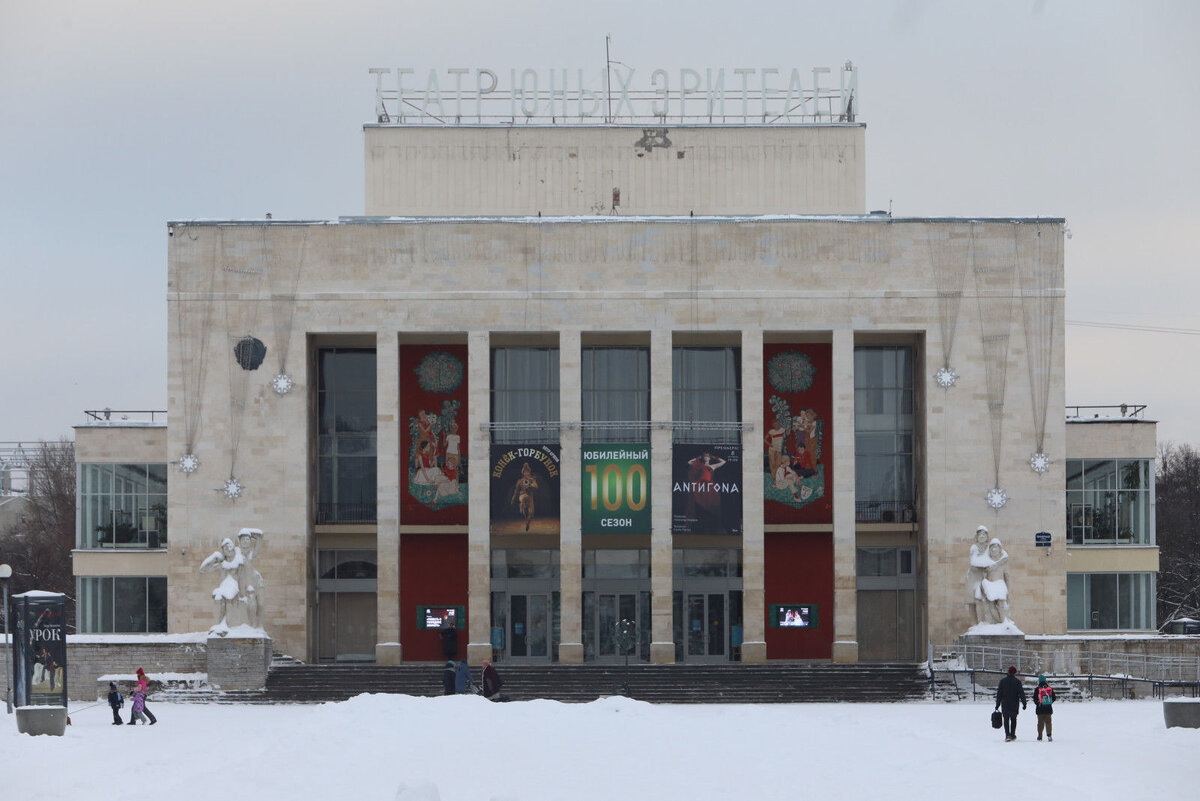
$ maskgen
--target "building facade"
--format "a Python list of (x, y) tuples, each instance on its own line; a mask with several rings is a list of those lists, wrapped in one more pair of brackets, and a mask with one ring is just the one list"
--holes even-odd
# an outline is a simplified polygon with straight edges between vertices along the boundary
[(310, 661), (369, 660), (385, 663), (441, 659), (443, 621), (454, 620), (460, 652), (477, 659), (578, 663), (620, 658), (624, 636), (635, 658), (652, 662), (924, 660), (928, 643), (949, 643), (976, 622), (964, 578), (976, 527), (985, 524), (1010, 556), (1010, 619), (1026, 633), (1054, 635), (1076, 629), (1147, 630), (1139, 598), (1153, 606), (1153, 425), (1068, 426), (1064, 418), (1063, 219), (899, 218), (865, 209), (864, 125), (530, 126), (368, 124), (365, 128), (366, 214), (332, 221), (176, 221), (168, 224), (169, 424), (131, 449), (109, 444), (113, 423), (78, 428), (81, 494), (113, 496), (80, 506), (80, 619), (136, 631), (138, 598), (144, 598), (146, 631), (201, 632), (213, 624), (212, 577), (197, 572), (202, 560), (245, 526), (262, 530), (263, 624), (278, 649)]

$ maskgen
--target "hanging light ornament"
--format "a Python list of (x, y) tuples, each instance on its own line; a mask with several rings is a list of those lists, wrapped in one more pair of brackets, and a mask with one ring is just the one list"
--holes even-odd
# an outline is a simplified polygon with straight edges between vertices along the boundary
[(1049, 470), (1050, 462), (1049, 456), (1041, 451), (1032, 455), (1029, 461), (1030, 466), (1033, 471), (1040, 474), (1045, 473)]
[(180, 471), (186, 474), (194, 473), (200, 465), (200, 461), (196, 455), (190, 452), (184, 454), (179, 460), (178, 464)]
[(1006, 505), (1008, 498), (1007, 493), (1002, 488), (996, 487), (988, 491), (987, 496), (987, 504), (993, 509), (998, 510)]
[(224, 493), (229, 500), (237, 500), (243, 493), (244, 487), (235, 477), (231, 476), (224, 482), (223, 487), (218, 490)]
[(271, 380), (272, 389), (280, 396), (286, 395), (291, 391), (294, 386), (294, 381), (285, 373), (281, 372)]
[(955, 385), (959, 377), (957, 373), (949, 366), (944, 366), (935, 373), (935, 380), (940, 387), (947, 389)]

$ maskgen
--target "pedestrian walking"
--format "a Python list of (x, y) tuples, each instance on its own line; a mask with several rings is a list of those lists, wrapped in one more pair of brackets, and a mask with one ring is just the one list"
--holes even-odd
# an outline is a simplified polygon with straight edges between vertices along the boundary
[(996, 694), (996, 709), (1002, 712), (1005, 741), (1010, 742), (1016, 739), (1016, 724), (1018, 713), (1018, 703), (1023, 710), (1027, 705), (1027, 698), (1022, 684), (1017, 675), (1017, 669), (1014, 665), (1009, 667), (1008, 674), (1000, 680)]
[(119, 711), (123, 706), (124, 698), (117, 688), (115, 682), (109, 682), (110, 691), (107, 698), (113, 714), (113, 725), (122, 725), (123, 723)]
[(1044, 675), (1038, 674), (1038, 684), (1033, 693), (1037, 723), (1037, 740), (1042, 741), (1044, 732), (1047, 742), (1052, 742), (1052, 727), (1053, 703), (1055, 696), (1054, 690), (1050, 687)]
[(135, 725), (139, 720), (144, 724), (148, 722), (144, 713), (145, 694), (138, 688), (131, 691), (131, 718), (128, 724)]
[[(136, 671), (137, 681), (136, 691), (140, 691), (142, 699), (139, 710), (145, 717), (149, 719), (149, 724), (154, 725), (157, 721), (156, 716), (145, 706), (145, 699), (148, 694), (148, 678), (140, 666)], [(131, 715), (130, 724), (134, 724), (135, 718), (133, 711), (133, 706), (131, 703)], [(133, 693), (130, 694), (132, 699)]]

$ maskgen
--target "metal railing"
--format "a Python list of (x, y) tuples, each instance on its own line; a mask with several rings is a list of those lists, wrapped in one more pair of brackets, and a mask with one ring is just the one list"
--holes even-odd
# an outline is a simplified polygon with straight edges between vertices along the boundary
[(85, 410), (84, 414), (90, 423), (127, 423), (132, 422), (167, 423), (167, 410), (130, 410), (106, 408), (99, 410)]
[(1003, 673), (1011, 666), (1016, 666), (1019, 673), (1031, 675), (1046, 674), (1113, 678), (1158, 683), (1200, 684), (1200, 656), (1165, 656), (1064, 649), (1060, 647), (1049, 653), (1030, 649), (972, 645), (932, 646), (930, 664), (958, 664), (956, 669)]
[(1128, 404), (1124, 403), (1116, 405), (1102, 405), (1066, 406), (1066, 419), (1093, 419), (1110, 418), (1141, 419), (1147, 407), (1147, 404)]

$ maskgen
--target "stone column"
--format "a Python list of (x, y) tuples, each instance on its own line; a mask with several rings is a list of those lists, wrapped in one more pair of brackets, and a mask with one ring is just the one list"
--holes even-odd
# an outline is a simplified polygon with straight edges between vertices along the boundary
[(750, 328), (742, 331), (741, 363), (742, 367), (741, 384), (742, 420), (744, 425), (742, 439), (742, 489), (743, 517), (742, 521), (743, 575), (743, 637), (741, 660), (747, 663), (761, 663), (766, 661), (764, 590), (765, 568), (764, 525), (764, 494), (761, 447), (763, 395), (763, 331)]
[(559, 661), (564, 664), (583, 664), (581, 573), (582, 550), (581, 543), (581, 430), (572, 424), (580, 421), (582, 409), (581, 382), (581, 335), (579, 330), (562, 330), (559, 335), (560, 439), (561, 451), (560, 474), (560, 602), (561, 638), (559, 649)]
[[(652, 517), (651, 552), (651, 606), (652, 610), (651, 663), (668, 664), (675, 661), (675, 648), (673, 638), (673, 540), (671, 531), (672, 433), (670, 427), (651, 427), (651, 495)], [(651, 422), (671, 421), (673, 412), (672, 389), (672, 331), (656, 328), (651, 333), (650, 368), (651, 390)]]
[(832, 658), (834, 662), (853, 663), (858, 661), (856, 594), (856, 545), (854, 383), (854, 331), (850, 329), (833, 330), (832, 352), (833, 432), (833, 473), (837, 477), (833, 495), (834, 532), (833, 536), (834, 606), (833, 615), (834, 637)]
[(468, 660), (474, 665), (492, 656), (490, 637), (490, 355), (490, 339), (488, 331), (473, 331), (468, 333), (468, 383), (469, 431), (462, 433), (469, 438), (468, 476), (471, 496), (468, 521)]
[(384, 332), (377, 335), (376, 343), (377, 395), (377, 539), (377, 627), (376, 664), (400, 664), (403, 655), (400, 641), (399, 576), (399, 500), (400, 496), (399, 445), (399, 369), (398, 336), (396, 332)]

